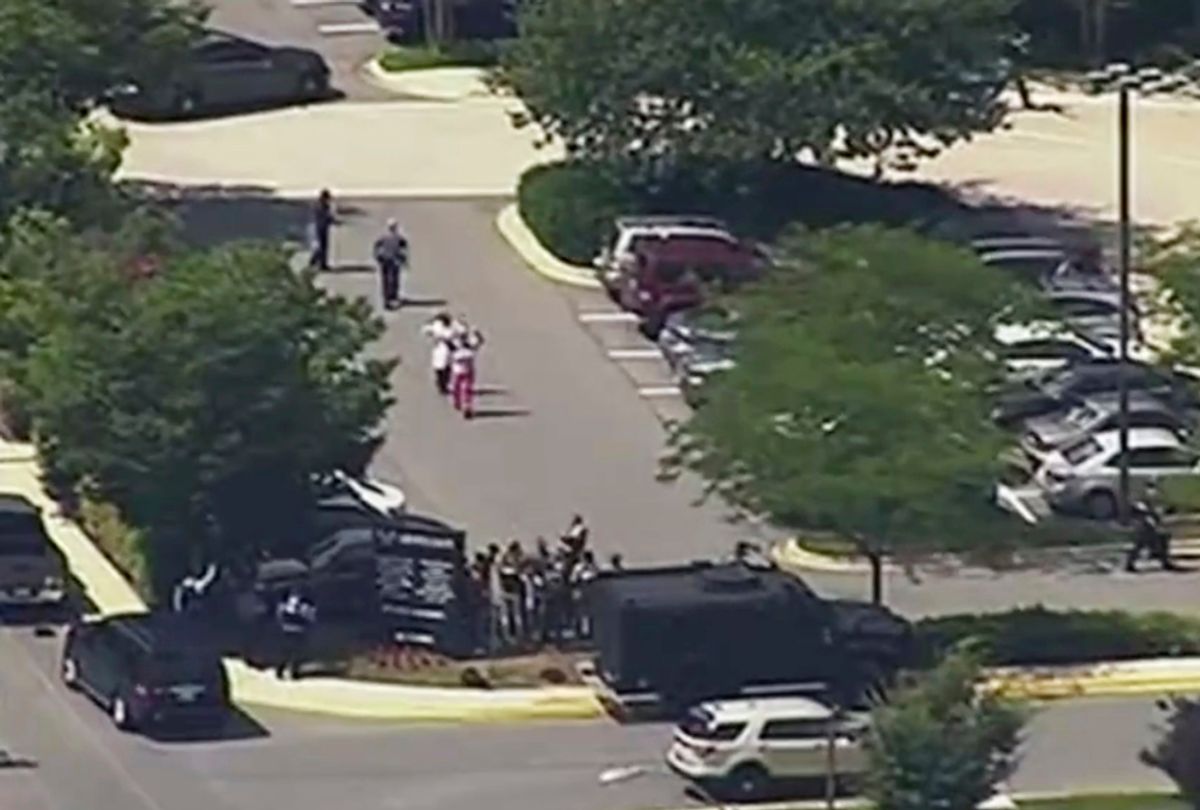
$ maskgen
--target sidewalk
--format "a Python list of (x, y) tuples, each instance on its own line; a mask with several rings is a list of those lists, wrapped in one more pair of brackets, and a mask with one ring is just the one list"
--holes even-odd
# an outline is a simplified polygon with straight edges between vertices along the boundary
[[(489, 691), (380, 684), (325, 677), (282, 682), (268, 672), (255, 670), (239, 660), (227, 659), (225, 663), (234, 702), (318, 714), (408, 722), (505, 722), (559, 719), (596, 719), (606, 714), (591, 689), (584, 687), (562, 687)], [(64, 518), (41, 486), (39, 467), (32, 446), (0, 441), (0, 491), (23, 494), (43, 510), (50, 538), (63, 552), (89, 603), (101, 614), (144, 611), (147, 606), (131, 586), (75, 523)]]

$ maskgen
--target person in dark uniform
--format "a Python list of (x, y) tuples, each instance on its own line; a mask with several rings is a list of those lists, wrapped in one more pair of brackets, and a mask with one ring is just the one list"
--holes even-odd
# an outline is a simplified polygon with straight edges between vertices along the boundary
[(276, 670), (277, 677), (281, 679), (297, 679), (304, 663), (309, 637), (316, 620), (316, 608), (308, 598), (298, 589), (292, 589), (276, 608), (276, 617), (282, 643), (281, 655)]
[(375, 241), (373, 252), (380, 273), (383, 304), (385, 309), (391, 310), (399, 308), (402, 302), (401, 285), (401, 275), (408, 262), (408, 242), (400, 230), (397, 221), (393, 219), (388, 221), (385, 233)]
[(1170, 535), (1165, 526), (1160, 512), (1155, 503), (1157, 491), (1153, 484), (1148, 484), (1143, 498), (1131, 504), (1131, 517), (1134, 529), (1133, 543), (1127, 555), (1125, 565), (1126, 571), (1135, 572), (1140, 559), (1145, 554), (1157, 559), (1165, 571), (1175, 571), (1180, 569), (1172, 560), (1170, 552)]
[(330, 233), (335, 221), (331, 192), (326, 189), (321, 191), (313, 208), (312, 221), (312, 250), (309, 261), (309, 267), (321, 271), (326, 271), (330, 270), (329, 263)]

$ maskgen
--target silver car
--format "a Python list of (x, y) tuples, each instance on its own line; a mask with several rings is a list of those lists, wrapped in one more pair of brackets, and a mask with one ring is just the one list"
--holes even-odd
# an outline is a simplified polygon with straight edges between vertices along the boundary
[[(1120, 419), (1119, 408), (1119, 396), (1117, 392), (1104, 392), (1091, 395), (1075, 406), (1046, 415), (1029, 419), (1025, 424), (1020, 446), (1029, 456), (1040, 463), (1055, 451), (1078, 442), (1090, 434), (1118, 428)], [(1184, 442), (1192, 429), (1192, 420), (1176, 411), (1151, 394), (1139, 391), (1130, 391), (1128, 424), (1132, 428), (1161, 428), (1174, 433)]]
[[(1110, 291), (1077, 289), (1048, 291), (1046, 295), (1047, 300), (1060, 315), (1067, 325), (1093, 338), (1103, 340), (1119, 340), (1120, 327), (1121, 299), (1119, 293)], [(1139, 323), (1139, 313), (1136, 305), (1130, 304), (1129, 314), (1130, 336), (1139, 342), (1142, 338)]]

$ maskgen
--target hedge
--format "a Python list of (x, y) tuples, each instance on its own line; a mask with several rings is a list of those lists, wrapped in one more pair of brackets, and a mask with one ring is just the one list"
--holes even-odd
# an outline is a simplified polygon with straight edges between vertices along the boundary
[(681, 213), (713, 215), (725, 219), (737, 233), (769, 243), (787, 226), (797, 221), (818, 229), (844, 223), (876, 223), (922, 227), (970, 211), (950, 193), (936, 186), (916, 182), (881, 183), (839, 172), (792, 163), (698, 161), (677, 167), (669, 176), (639, 181), (622, 176), (614, 170), (583, 162), (565, 162), (539, 166), (526, 171), (519, 182), (518, 203), (523, 219), (541, 242), (561, 259), (576, 264), (588, 264), (604, 242), (615, 217), (625, 214)]
[(1136, 614), (1122, 611), (1051, 610), (1040, 605), (1001, 613), (955, 615), (922, 619), (915, 626), (919, 661), (922, 666), (932, 665), (953, 647), (969, 640), (976, 648), (984, 664), (989, 666), (1082, 664), (1101, 661), (1174, 656), (1200, 655), (1200, 618), (1164, 612)]
[(439, 46), (418, 45), (389, 47), (379, 56), (379, 64), (386, 72), (399, 72), (444, 67), (478, 67), (483, 68), (495, 66), (505, 45), (504, 41), (465, 40), (452, 42)]

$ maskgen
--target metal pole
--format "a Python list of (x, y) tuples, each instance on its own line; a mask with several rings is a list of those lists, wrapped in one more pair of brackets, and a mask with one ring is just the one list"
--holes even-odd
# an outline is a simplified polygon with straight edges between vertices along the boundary
[(1120, 298), (1119, 361), (1121, 368), (1119, 379), (1119, 485), (1118, 516), (1122, 525), (1127, 525), (1130, 517), (1130, 488), (1128, 452), (1129, 444), (1129, 405), (1128, 354), (1130, 334), (1130, 273), (1131, 251), (1130, 216), (1130, 87), (1127, 78), (1122, 78), (1119, 85), (1118, 136), (1119, 250)]

